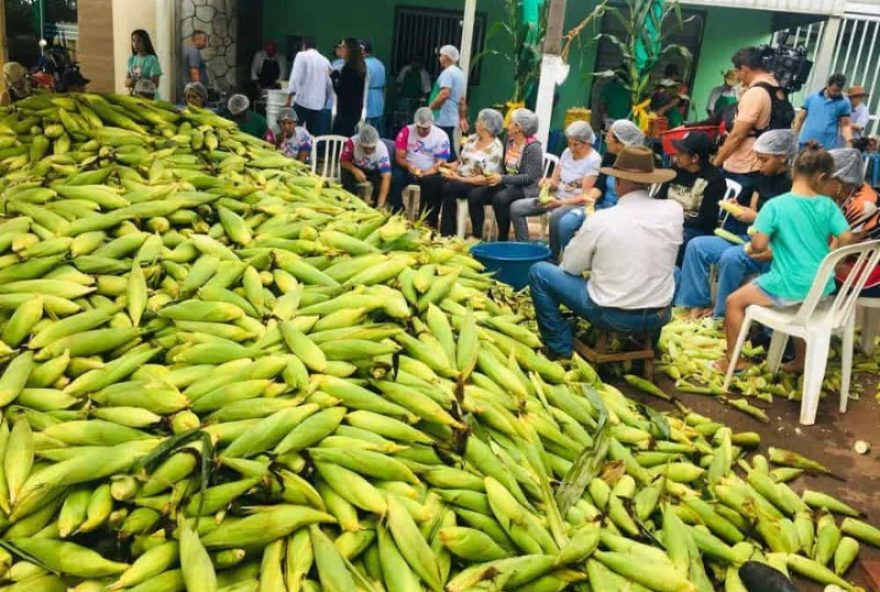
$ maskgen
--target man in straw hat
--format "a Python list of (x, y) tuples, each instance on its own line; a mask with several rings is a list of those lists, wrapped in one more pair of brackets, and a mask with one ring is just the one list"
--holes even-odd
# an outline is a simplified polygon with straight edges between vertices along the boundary
[(866, 102), (869, 95), (862, 86), (854, 85), (848, 89), (847, 94), (852, 106), (852, 111), (850, 116), (850, 120), (853, 139), (858, 139), (863, 137), (869, 122), (869, 110)]
[[(535, 264), (530, 271), (530, 287), (540, 331), (549, 355), (555, 358), (570, 357), (573, 346), (572, 330), (558, 308), (562, 304), (600, 329), (636, 333), (648, 331), (655, 333), (670, 319), (670, 307), (676, 287), (673, 274), (677, 252), (682, 241), (684, 217), (681, 206), (672, 200), (654, 200), (650, 194), (651, 185), (671, 181), (676, 173), (668, 169), (655, 169), (652, 150), (642, 146), (627, 146), (621, 150), (613, 166), (600, 169), (602, 173), (615, 178), (619, 201), (615, 207), (598, 211), (587, 219), (564, 251), (559, 266), (546, 262)], [(585, 271), (591, 271), (589, 281), (582, 276)]]

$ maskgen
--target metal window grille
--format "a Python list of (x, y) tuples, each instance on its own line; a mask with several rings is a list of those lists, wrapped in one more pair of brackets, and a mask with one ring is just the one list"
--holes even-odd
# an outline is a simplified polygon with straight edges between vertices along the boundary
[[(880, 17), (850, 14), (842, 19), (839, 32), (834, 46), (830, 72), (835, 73), (843, 73), (847, 78), (848, 85), (860, 85), (871, 92), (880, 84)], [(811, 59), (815, 60), (825, 26), (824, 21), (781, 30), (774, 33), (773, 41), (805, 46)], [(880, 94), (873, 91), (866, 102), (870, 115), (870, 124), (866, 133), (870, 135), (876, 134), (880, 125)], [(825, 81), (817, 80), (812, 76), (806, 85), (803, 92), (813, 92), (823, 85)]]
[[(417, 56), (421, 57), (425, 69), (434, 79), (440, 74), (440, 66), (437, 59), (439, 50), (442, 46), (449, 44), (461, 48), (463, 21), (463, 11), (445, 10), (398, 6), (395, 12), (394, 38), (390, 68), (392, 74), (396, 75)], [(473, 55), (480, 53), (484, 47), (486, 14), (477, 12), (474, 25)], [(471, 70), (470, 85), (479, 84), (481, 66), (478, 62)]]

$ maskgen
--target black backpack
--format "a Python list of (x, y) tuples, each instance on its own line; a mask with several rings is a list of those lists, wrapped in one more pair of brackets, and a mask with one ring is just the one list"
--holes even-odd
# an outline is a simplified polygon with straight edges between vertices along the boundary
[[(753, 85), (762, 88), (767, 92), (771, 100), (771, 113), (769, 122), (766, 128), (758, 130), (753, 129), (750, 135), (755, 138), (767, 131), (775, 129), (790, 129), (795, 118), (795, 110), (784, 91), (781, 92), (782, 97), (779, 96), (781, 88), (766, 82), (758, 82)], [(733, 128), (737, 110), (734, 104), (725, 109), (724, 116), (725, 126), (729, 133)]]

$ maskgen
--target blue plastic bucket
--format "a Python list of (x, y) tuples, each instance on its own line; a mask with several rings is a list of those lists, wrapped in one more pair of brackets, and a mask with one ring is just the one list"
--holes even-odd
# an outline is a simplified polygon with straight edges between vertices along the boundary
[(470, 249), (471, 254), (485, 266), (488, 272), (496, 272), (495, 278), (510, 285), (518, 290), (528, 285), (529, 270), (534, 263), (551, 260), (552, 254), (550, 249), (541, 244), (525, 242), (490, 242), (476, 245)]

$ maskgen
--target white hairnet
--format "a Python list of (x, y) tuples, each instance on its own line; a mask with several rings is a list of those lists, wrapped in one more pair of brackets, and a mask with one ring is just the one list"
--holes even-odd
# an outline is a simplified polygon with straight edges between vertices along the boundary
[(631, 121), (624, 119), (618, 119), (611, 124), (611, 131), (616, 139), (626, 146), (635, 146), (644, 145), (645, 139), (644, 133)]
[(439, 55), (445, 55), (454, 62), (458, 62), (460, 57), (459, 50), (455, 46), (451, 45), (446, 45), (441, 47), (439, 51)]
[(788, 129), (775, 129), (764, 132), (760, 135), (755, 142), (753, 147), (753, 151), (760, 154), (779, 155), (785, 155), (791, 158), (797, 153), (798, 141), (796, 133)]
[(206, 87), (202, 83), (198, 82), (190, 82), (185, 86), (184, 91), (184, 97), (187, 93), (192, 92), (200, 96), (204, 103), (207, 101), (208, 95)]
[(511, 120), (519, 126), (525, 136), (532, 136), (537, 133), (539, 124), (537, 115), (530, 110), (523, 108), (518, 108), (511, 115)]
[(492, 136), (497, 136), (502, 132), (504, 124), (502, 115), (498, 110), (487, 108), (481, 110), (476, 118)]
[(854, 148), (842, 148), (829, 151), (834, 160), (835, 169), (833, 176), (842, 182), (851, 185), (861, 185), (864, 181), (864, 168), (862, 155), (860, 151)]
[(373, 147), (377, 145), (379, 141), (379, 135), (377, 129), (370, 125), (365, 125), (359, 130), (358, 134), (359, 142), (362, 147)]
[(153, 96), (156, 92), (156, 86), (153, 81), (147, 78), (141, 78), (135, 83), (134, 90), (134, 94), (141, 95), (148, 95)]
[(414, 115), (414, 122), (416, 126), (421, 127), (429, 127), (433, 125), (434, 119), (432, 110), (427, 107), (422, 107), (417, 109)]
[(297, 122), (298, 121), (298, 117), (294, 109), (288, 107), (280, 109), (276, 117), (276, 122), (280, 123), (286, 120)]
[(247, 96), (240, 94), (234, 94), (228, 99), (227, 106), (228, 110), (234, 115), (240, 114), (246, 111), (250, 105), (250, 101)]
[(595, 134), (590, 124), (585, 121), (574, 121), (566, 128), (565, 133), (566, 137), (578, 141), (590, 144), (592, 145), (595, 141)]

